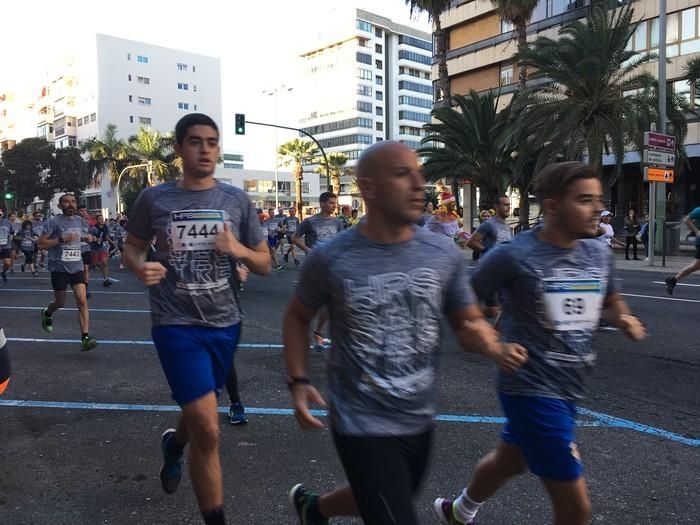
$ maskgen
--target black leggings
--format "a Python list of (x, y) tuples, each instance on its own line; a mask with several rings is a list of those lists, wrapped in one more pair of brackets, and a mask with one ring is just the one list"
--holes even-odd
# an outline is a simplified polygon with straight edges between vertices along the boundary
[(631, 244), (633, 248), (633, 256), (636, 260), (638, 257), (637, 250), (638, 242), (636, 237), (631, 237), (627, 236), (626, 239), (625, 253), (627, 260), (629, 257), (629, 249)]
[(429, 460), (433, 429), (421, 434), (409, 436), (369, 437), (342, 436), (333, 431), (335, 445), (349, 482), (364, 525), (419, 525), (412, 500), (420, 486), (426, 471)]
[(229, 373), (227, 379), (226, 383), (226, 387), (230, 400), (231, 404), (240, 403), (240, 396), (238, 388), (238, 380), (236, 371), (235, 366), (235, 356), (232, 361)]

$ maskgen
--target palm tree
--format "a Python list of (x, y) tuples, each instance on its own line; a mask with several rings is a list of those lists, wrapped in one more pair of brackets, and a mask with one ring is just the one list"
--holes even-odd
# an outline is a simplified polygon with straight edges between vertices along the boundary
[(700, 57), (695, 57), (688, 60), (683, 69), (684, 74), (687, 81), (692, 84), (697, 84), (700, 79)]
[(346, 168), (344, 167), (347, 162), (348, 158), (346, 154), (339, 152), (332, 152), (327, 155), (328, 161), (328, 166), (327, 166), (324, 158), (320, 157), (314, 161), (320, 165), (315, 171), (324, 176), (328, 173), (330, 176), (331, 184), (334, 194), (339, 196), (341, 189), (341, 177), (346, 174)]
[(178, 176), (177, 162), (173, 149), (174, 139), (171, 134), (161, 134), (156, 131), (141, 127), (136, 135), (131, 136), (128, 141), (128, 149), (130, 157), (138, 163), (145, 163), (152, 160), (152, 173), (148, 173), (144, 167), (133, 171), (141, 174), (146, 185), (151, 186), (158, 180), (163, 181), (172, 180)]
[(92, 181), (94, 185), (100, 185), (102, 176), (105, 172), (109, 174), (110, 180), (113, 185), (116, 184), (119, 173), (125, 167), (128, 155), (127, 147), (123, 140), (118, 137), (117, 129), (116, 125), (110, 123), (106, 126), (102, 139), (92, 138), (83, 143), (81, 148), (83, 153), (88, 153), (89, 157), (89, 168), (92, 175)]
[(433, 22), (435, 27), (434, 36), (435, 45), (434, 56), (438, 62), (438, 68), (439, 76), (437, 92), (435, 94), (435, 101), (442, 101), (443, 104), (449, 104), (451, 93), (450, 82), (447, 65), (447, 55), (446, 35), (441, 26), (440, 15), (450, 8), (451, 0), (405, 0), (405, 3), (410, 6), (411, 16), (415, 10), (427, 13), (429, 20)]
[(638, 72), (640, 66), (656, 57), (649, 54), (639, 54), (626, 48), (637, 27), (632, 21), (634, 12), (630, 4), (626, 4), (614, 11), (596, 5), (585, 21), (575, 21), (559, 29), (559, 39), (540, 37), (518, 54), (516, 58), (535, 70), (529, 78), (544, 80), (542, 84), (526, 88), (518, 109), (529, 108), (530, 124), (538, 130), (535, 141), (555, 150), (563, 149), (569, 159), (582, 158), (585, 151), (591, 164), (601, 171), (603, 154), (612, 151), (616, 160), (616, 171), (605, 186), (609, 189), (615, 183), (620, 173), (625, 150), (627, 130), (624, 117), (631, 112), (630, 92), (653, 84), (654, 78), (650, 73)]
[[(518, 44), (518, 52), (524, 51), (527, 46), (527, 26), (537, 5), (538, 0), (491, 0), (491, 2), (497, 9), (501, 18), (513, 26)], [(518, 62), (519, 71), (518, 82), (518, 89), (521, 90), (526, 87), (527, 75), (527, 64), (522, 60)]]
[(423, 166), (427, 181), (435, 182), (442, 178), (452, 181), (468, 177), (480, 190), (481, 198), (480, 207), (491, 206), (498, 195), (504, 192), (510, 167), (509, 153), (505, 143), (505, 128), (508, 121), (508, 110), (497, 112), (498, 98), (492, 90), (481, 95), (472, 89), (468, 96), (457, 95), (452, 98), (457, 107), (439, 107), (432, 110), (433, 123), (427, 124), (424, 128), (428, 134), (422, 140), (423, 147), (417, 152), (425, 158)]
[(318, 154), (318, 148), (312, 141), (295, 138), (281, 145), (278, 149), (278, 155), (282, 158), (281, 165), (286, 166), (293, 165), (293, 174), (295, 182), (295, 200), (298, 216), (303, 219), (303, 207), (302, 186), (304, 170), (304, 163), (312, 161)]

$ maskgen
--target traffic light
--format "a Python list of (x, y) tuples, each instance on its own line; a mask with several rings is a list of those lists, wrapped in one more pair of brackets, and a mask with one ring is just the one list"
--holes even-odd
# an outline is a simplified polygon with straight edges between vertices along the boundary
[(245, 115), (243, 114), (235, 114), (235, 134), (238, 135), (245, 135)]
[(14, 196), (11, 192), (6, 192), (4, 196), (6, 200), (12, 200)]

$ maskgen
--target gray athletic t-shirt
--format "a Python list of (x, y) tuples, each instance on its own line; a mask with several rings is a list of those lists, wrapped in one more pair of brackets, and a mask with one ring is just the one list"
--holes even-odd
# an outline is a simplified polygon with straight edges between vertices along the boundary
[(150, 299), (153, 325), (194, 325), (212, 327), (228, 327), (240, 321), (240, 313), (236, 298), (229, 281), (233, 273), (232, 261), (229, 257), (218, 253), (215, 248), (215, 237), (227, 224), (235, 237), (248, 248), (255, 248), (263, 239), (254, 205), (243, 191), (235, 187), (219, 183), (207, 190), (191, 191), (179, 187), (175, 181), (143, 190), (129, 215), (128, 233), (142, 240), (156, 239), (154, 260), (167, 267), (167, 276), (157, 285), (150, 287)]
[(328, 362), (331, 419), (336, 432), (345, 435), (415, 435), (431, 428), (434, 412), (434, 388), (436, 356), (440, 343), (440, 322), (444, 314), (460, 310), (476, 302), (469, 284), (464, 256), (450, 240), (416, 226), (414, 239), (394, 244), (378, 244), (365, 238), (357, 227), (347, 230), (328, 243), (312, 251), (303, 268), (296, 293), (303, 304), (313, 310), (327, 306), (330, 316), (332, 345)]
[(513, 236), (511, 228), (503, 221), (495, 217), (493, 217), (483, 222), (475, 232), (482, 236), (482, 243), (485, 249), (485, 252), (497, 245), (512, 240)]
[[(50, 272), (56, 272), (77, 273), (83, 271), (81, 240), (75, 240), (60, 244), (48, 249), (48, 268)], [(83, 218), (78, 215), (68, 216), (61, 214), (49, 219), (46, 223), (44, 233), (48, 239), (57, 239), (60, 237), (65, 237), (67, 233), (71, 235), (76, 234), (81, 237), (87, 235), (89, 227), (87, 222)]]
[(285, 226), (287, 235), (291, 235), (295, 233), (299, 225), (299, 218), (296, 216), (289, 216), (284, 219), (283, 224)]
[(282, 219), (277, 216), (269, 217), (265, 222), (265, 226), (267, 230), (268, 237), (275, 238), (279, 236), (279, 229), (282, 223)]
[(538, 240), (539, 227), (516, 236), (512, 242), (496, 247), (484, 257), (472, 275), (472, 284), (477, 295), (489, 304), (494, 304), (496, 294), (503, 309), (500, 326), (504, 340), (519, 343), (527, 349), (529, 358), (526, 364), (516, 372), (508, 374), (499, 372), (499, 390), (505, 394), (555, 398), (575, 401), (585, 396), (585, 379), (595, 361), (596, 355), (592, 348), (592, 339), (599, 323), (603, 301), (608, 296), (616, 292), (614, 277), (614, 260), (608, 247), (595, 239), (579, 240), (574, 249), (563, 249)]
[(305, 243), (307, 247), (311, 248), (329, 241), (339, 232), (344, 229), (340, 220), (333, 216), (323, 219), (319, 213), (303, 220), (295, 233), (300, 237), (304, 237)]
[(4, 219), (0, 219), (0, 251), (4, 250), (11, 249), (11, 238), (13, 233), (12, 225), (8, 220), (3, 218)]

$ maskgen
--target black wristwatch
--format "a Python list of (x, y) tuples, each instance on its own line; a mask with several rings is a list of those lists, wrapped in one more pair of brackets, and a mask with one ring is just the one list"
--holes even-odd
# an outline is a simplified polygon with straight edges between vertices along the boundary
[(310, 385), (311, 383), (310, 379), (307, 377), (290, 377), (287, 383), (288, 388), (291, 390), (295, 385), (300, 384)]

